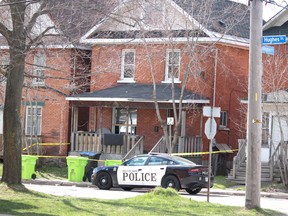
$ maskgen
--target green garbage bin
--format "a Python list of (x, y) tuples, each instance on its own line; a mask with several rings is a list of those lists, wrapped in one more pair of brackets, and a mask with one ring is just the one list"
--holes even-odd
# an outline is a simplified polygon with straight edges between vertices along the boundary
[(38, 156), (32, 155), (22, 155), (22, 179), (27, 179), (25, 180), (34, 179), (36, 178), (35, 169), (35, 165), (38, 158)]
[(84, 180), (85, 168), (87, 164), (88, 160), (88, 158), (76, 156), (70, 156), (66, 157), (68, 168), (68, 180), (74, 182), (81, 182)]
[(105, 166), (117, 166), (123, 163), (122, 162), (121, 160), (120, 160), (105, 160)]

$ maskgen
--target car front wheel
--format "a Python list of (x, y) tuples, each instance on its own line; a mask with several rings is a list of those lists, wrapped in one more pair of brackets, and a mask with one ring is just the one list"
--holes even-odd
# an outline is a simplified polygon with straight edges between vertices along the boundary
[(110, 174), (109, 174), (105, 172), (101, 172), (103, 173), (99, 173), (96, 178), (96, 185), (99, 189), (108, 190), (112, 187), (112, 180)]
[(161, 187), (162, 186), (164, 188), (173, 188), (177, 191), (181, 190), (180, 189), (180, 185), (179, 181), (175, 176), (169, 175), (170, 176), (166, 176), (162, 181)]
[(198, 194), (201, 190), (201, 188), (198, 188), (194, 189), (185, 189), (187, 193), (191, 194), (192, 195)]

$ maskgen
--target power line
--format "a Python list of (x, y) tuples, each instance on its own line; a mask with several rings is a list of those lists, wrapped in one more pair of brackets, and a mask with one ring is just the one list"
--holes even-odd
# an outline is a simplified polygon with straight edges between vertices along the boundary
[(266, 2), (264, 3), (274, 5), (283, 9), (288, 9), (288, 2), (287, 2), (283, 0), (282, 3), (286, 3), (286, 6), (282, 6), (282, 5), (278, 3), (273, 0), (263, 0), (263, 2)]

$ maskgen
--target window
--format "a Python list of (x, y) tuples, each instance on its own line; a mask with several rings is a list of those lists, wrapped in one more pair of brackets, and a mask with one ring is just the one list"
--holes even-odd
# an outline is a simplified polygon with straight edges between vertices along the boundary
[(179, 82), (180, 64), (180, 50), (169, 50), (167, 51), (166, 60), (165, 78), (165, 80), (171, 82), (173, 79), (174, 81), (175, 82)]
[(143, 166), (147, 160), (148, 158), (148, 156), (142, 156), (140, 157), (136, 157), (131, 159), (126, 162), (125, 161), (125, 165), (130, 166)]
[(33, 81), (33, 85), (43, 85), (45, 84), (45, 80), (44, 79), (45, 73), (46, 59), (44, 54), (38, 54), (34, 56), (34, 64), (33, 77), (34, 75)]
[(166, 158), (157, 157), (155, 156), (151, 156), (148, 162), (148, 165), (175, 165), (176, 163), (174, 161), (166, 159)]
[(225, 128), (228, 126), (228, 115), (227, 111), (221, 111), (220, 116), (220, 127)]
[(127, 81), (134, 81), (135, 63), (135, 51), (133, 50), (123, 50), (122, 53), (122, 58), (121, 75), (121, 79)]
[(36, 106), (28, 106), (26, 110), (26, 126), (25, 131), (26, 135), (41, 135), (42, 113), (42, 107)]
[(114, 131), (112, 131), (116, 134), (131, 134), (135, 135), (136, 134), (137, 118), (137, 109), (129, 109), (115, 108), (114, 111), (114, 122), (113, 126)]

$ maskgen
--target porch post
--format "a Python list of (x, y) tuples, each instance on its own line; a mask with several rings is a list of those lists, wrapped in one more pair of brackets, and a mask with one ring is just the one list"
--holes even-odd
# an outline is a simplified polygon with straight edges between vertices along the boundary
[(182, 114), (181, 121), (181, 130), (179, 142), (178, 147), (178, 152), (184, 152), (184, 146), (185, 142), (184, 141), (186, 134), (186, 111), (182, 111), (181, 116)]

